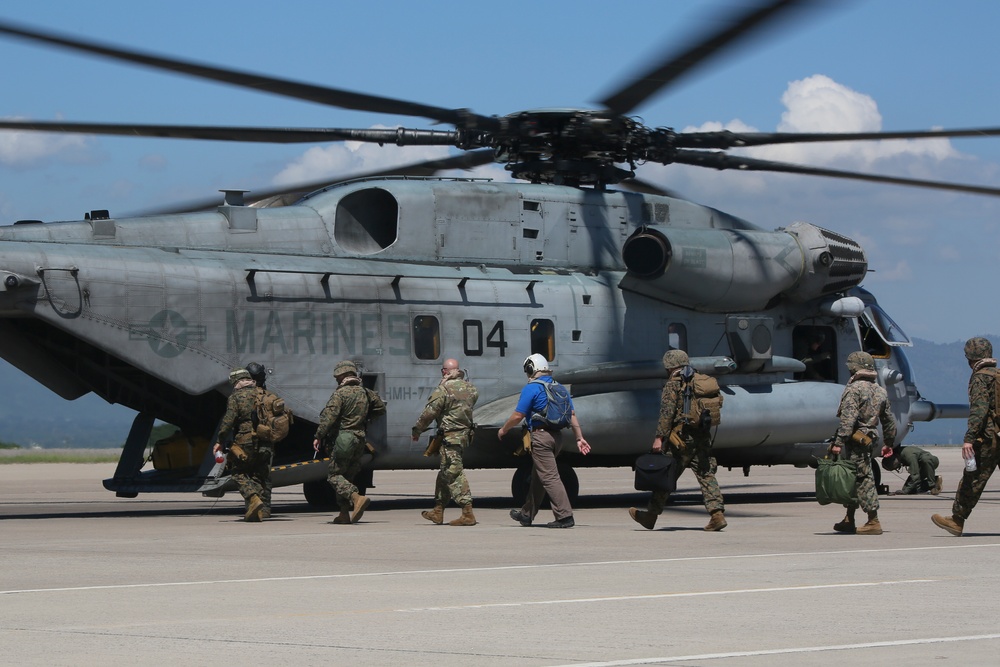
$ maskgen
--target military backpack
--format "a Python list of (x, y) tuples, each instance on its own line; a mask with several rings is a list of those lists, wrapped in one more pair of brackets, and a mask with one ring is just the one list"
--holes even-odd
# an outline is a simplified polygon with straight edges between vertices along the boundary
[(688, 407), (685, 417), (688, 423), (706, 428), (718, 426), (721, 422), (721, 410), (723, 402), (720, 386), (715, 378), (711, 376), (695, 372), (690, 381), (686, 383), (683, 389)]
[(294, 419), (291, 409), (286, 406), (283, 399), (270, 391), (262, 389), (258, 391), (256, 406), (256, 434), (259, 441), (266, 443), (277, 443), (286, 438)]

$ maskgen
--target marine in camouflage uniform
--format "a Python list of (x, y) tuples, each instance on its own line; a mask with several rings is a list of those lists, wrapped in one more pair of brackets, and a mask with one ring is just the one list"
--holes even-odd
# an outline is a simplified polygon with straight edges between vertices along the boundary
[[(266, 458), (268, 463), (262, 492), (260, 496), (264, 506), (260, 513), (261, 520), (270, 518), (271, 512), (272, 483), (270, 476), (270, 471), (273, 464), (274, 443), (258, 437), (257, 444), (261, 458)], [(266, 388), (266, 370), (263, 365), (256, 362), (251, 362), (245, 367), (256, 385), (255, 394), (256, 406), (261, 403), (269, 392)]]
[(257, 441), (253, 421), (256, 404), (256, 384), (245, 369), (237, 369), (230, 373), (230, 381), (234, 388), (227, 401), (227, 409), (219, 427), (219, 440), (212, 449), (217, 452), (221, 450), (221, 442), (229, 441), (243, 449), (247, 456), (246, 460), (241, 461), (230, 451), (227, 464), (231, 470), (231, 475), (246, 503), (245, 521), (261, 521), (261, 513), (265, 506), (262, 496), (265, 491), (270, 470), (271, 456), (267, 448), (261, 449)]
[(960, 481), (953, 504), (951, 518), (933, 514), (932, 522), (956, 536), (962, 535), (965, 522), (976, 505), (989, 479), (1000, 462), (1000, 452), (997, 441), (997, 407), (996, 400), (997, 361), (994, 357), (991, 343), (986, 338), (976, 337), (966, 341), (964, 351), (972, 372), (968, 388), (970, 410), (962, 453), (964, 459), (976, 459), (977, 469), (971, 472), (965, 471)]
[(320, 423), (314, 436), (314, 447), (318, 452), (322, 446), (331, 456), (327, 480), (335, 491), (340, 514), (332, 522), (338, 524), (357, 523), (370, 503), (370, 499), (360, 494), (358, 488), (353, 482), (361, 467), (361, 460), (366, 448), (366, 426), (371, 419), (386, 413), (386, 406), (377, 393), (366, 389), (357, 373), (357, 366), (352, 361), (341, 361), (335, 366), (334, 375), (338, 385), (321, 413)]
[[(681, 350), (670, 350), (663, 356), (663, 364), (668, 373), (668, 379), (662, 391), (660, 415), (652, 449), (673, 457), (676, 462), (678, 474), (690, 467), (698, 482), (705, 506), (711, 517), (710, 522), (703, 529), (707, 531), (720, 531), (728, 525), (724, 515), (724, 500), (716, 478), (717, 464), (711, 453), (711, 431), (696, 424), (685, 423), (679, 433), (685, 445), (679, 447), (670, 442), (669, 434), (680, 423), (685, 422), (684, 405), (684, 384), (681, 378), (681, 369), (690, 362), (687, 353)], [(629, 513), (633, 520), (648, 529), (652, 529), (663, 510), (669, 495), (668, 491), (653, 491), (646, 510), (630, 508)]]
[(442, 366), (442, 380), (431, 394), (425, 407), (412, 429), (412, 439), (416, 442), (430, 423), (436, 420), (443, 439), (440, 448), (440, 463), (435, 486), (435, 505), (433, 510), (421, 512), (424, 518), (436, 524), (442, 524), (444, 507), (452, 500), (463, 509), (461, 517), (448, 523), (453, 526), (469, 526), (477, 524), (472, 508), (472, 496), (464, 470), (462, 452), (470, 443), (473, 435), (473, 408), (478, 398), (478, 389), (466, 380), (456, 359), (446, 359)]
[[(874, 361), (870, 354), (857, 351), (848, 355), (847, 366), (852, 375), (842, 395), (838, 415), (840, 424), (830, 449), (831, 453), (837, 455), (846, 449), (846, 458), (856, 464), (857, 495), (860, 506), (868, 514), (868, 522), (858, 529), (854, 519), (857, 505), (845, 505), (847, 511), (844, 519), (833, 526), (834, 530), (840, 532), (873, 535), (883, 534), (878, 516), (879, 503), (872, 468), (872, 451), (878, 441), (878, 424), (881, 423), (885, 446), (892, 447), (896, 439), (896, 423), (891, 411), (885, 390), (877, 383)], [(852, 437), (858, 432), (862, 433), (872, 440), (865, 446)]]

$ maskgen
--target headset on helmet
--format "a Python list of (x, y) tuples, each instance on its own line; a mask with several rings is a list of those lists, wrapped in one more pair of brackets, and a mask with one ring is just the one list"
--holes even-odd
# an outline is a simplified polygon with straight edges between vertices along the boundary
[(893, 454), (888, 456), (883, 457), (881, 464), (883, 469), (887, 471), (896, 471), (900, 469), (902, 465), (898, 457)]
[(249, 362), (246, 367), (247, 371), (257, 384), (262, 384), (266, 378), (266, 370), (264, 366), (257, 362)]
[(524, 362), (523, 369), (526, 375), (531, 376), (540, 371), (549, 371), (550, 369), (547, 359), (543, 355), (535, 353), (527, 357)]

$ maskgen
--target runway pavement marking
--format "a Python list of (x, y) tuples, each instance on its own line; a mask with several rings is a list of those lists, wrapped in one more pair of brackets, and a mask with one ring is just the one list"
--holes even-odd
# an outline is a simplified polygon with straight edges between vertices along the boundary
[(647, 600), (671, 598), (679, 598), (778, 592), (785, 592), (828, 589), (879, 586), (901, 584), (924, 583), (934, 583), (939, 580), (925, 579), (915, 579), (913, 580), (904, 580), (869, 582), (858, 582), (834, 584), (760, 588), (654, 594), (547, 600), (503, 603), (493, 603), (402, 609), (394, 610), (400, 612), (447, 611), (507, 607), (520, 607), (540, 605), (572, 604), (602, 602)]
[(658, 664), (676, 662), (752, 657), (833, 651), (891, 647), (987, 640), (1000, 639), (1000, 634), (926, 638), (863, 643), (749, 651), (649, 658), (583, 663), (569, 663), (556, 667), (620, 667), (632, 665)]
[(371, 572), (231, 579), (120, 584), (5, 590), (0, 590), (0, 595), (123, 589), (253, 583), (401, 576), (428, 574), (449, 574), (585, 567), (590, 567), (728, 560), (812, 556), (841, 556), (848, 554), (890, 553), (918, 551), (990, 548), (1000, 547), (1000, 543), (980, 544), (873, 549), (840, 550), (805, 552), (788, 552), (681, 557), (669, 558), (535, 564), (464, 568), (452, 568)]

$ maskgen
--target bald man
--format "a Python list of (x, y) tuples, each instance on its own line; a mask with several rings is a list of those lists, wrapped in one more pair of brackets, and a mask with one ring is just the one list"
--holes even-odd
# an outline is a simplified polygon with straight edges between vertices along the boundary
[(447, 524), (453, 526), (474, 526), (476, 521), (472, 508), (472, 496), (464, 471), (462, 452), (471, 442), (473, 434), (473, 408), (478, 398), (478, 391), (466, 378), (456, 359), (446, 359), (442, 365), (441, 371), (442, 379), (430, 396), (425, 408), (412, 429), (412, 440), (417, 442), (423, 432), (432, 421), (437, 421), (440, 440), (440, 464), (435, 487), (435, 505), (433, 510), (422, 512), (422, 517), (438, 525), (443, 523), (444, 508), (451, 499), (462, 508), (461, 516)]

